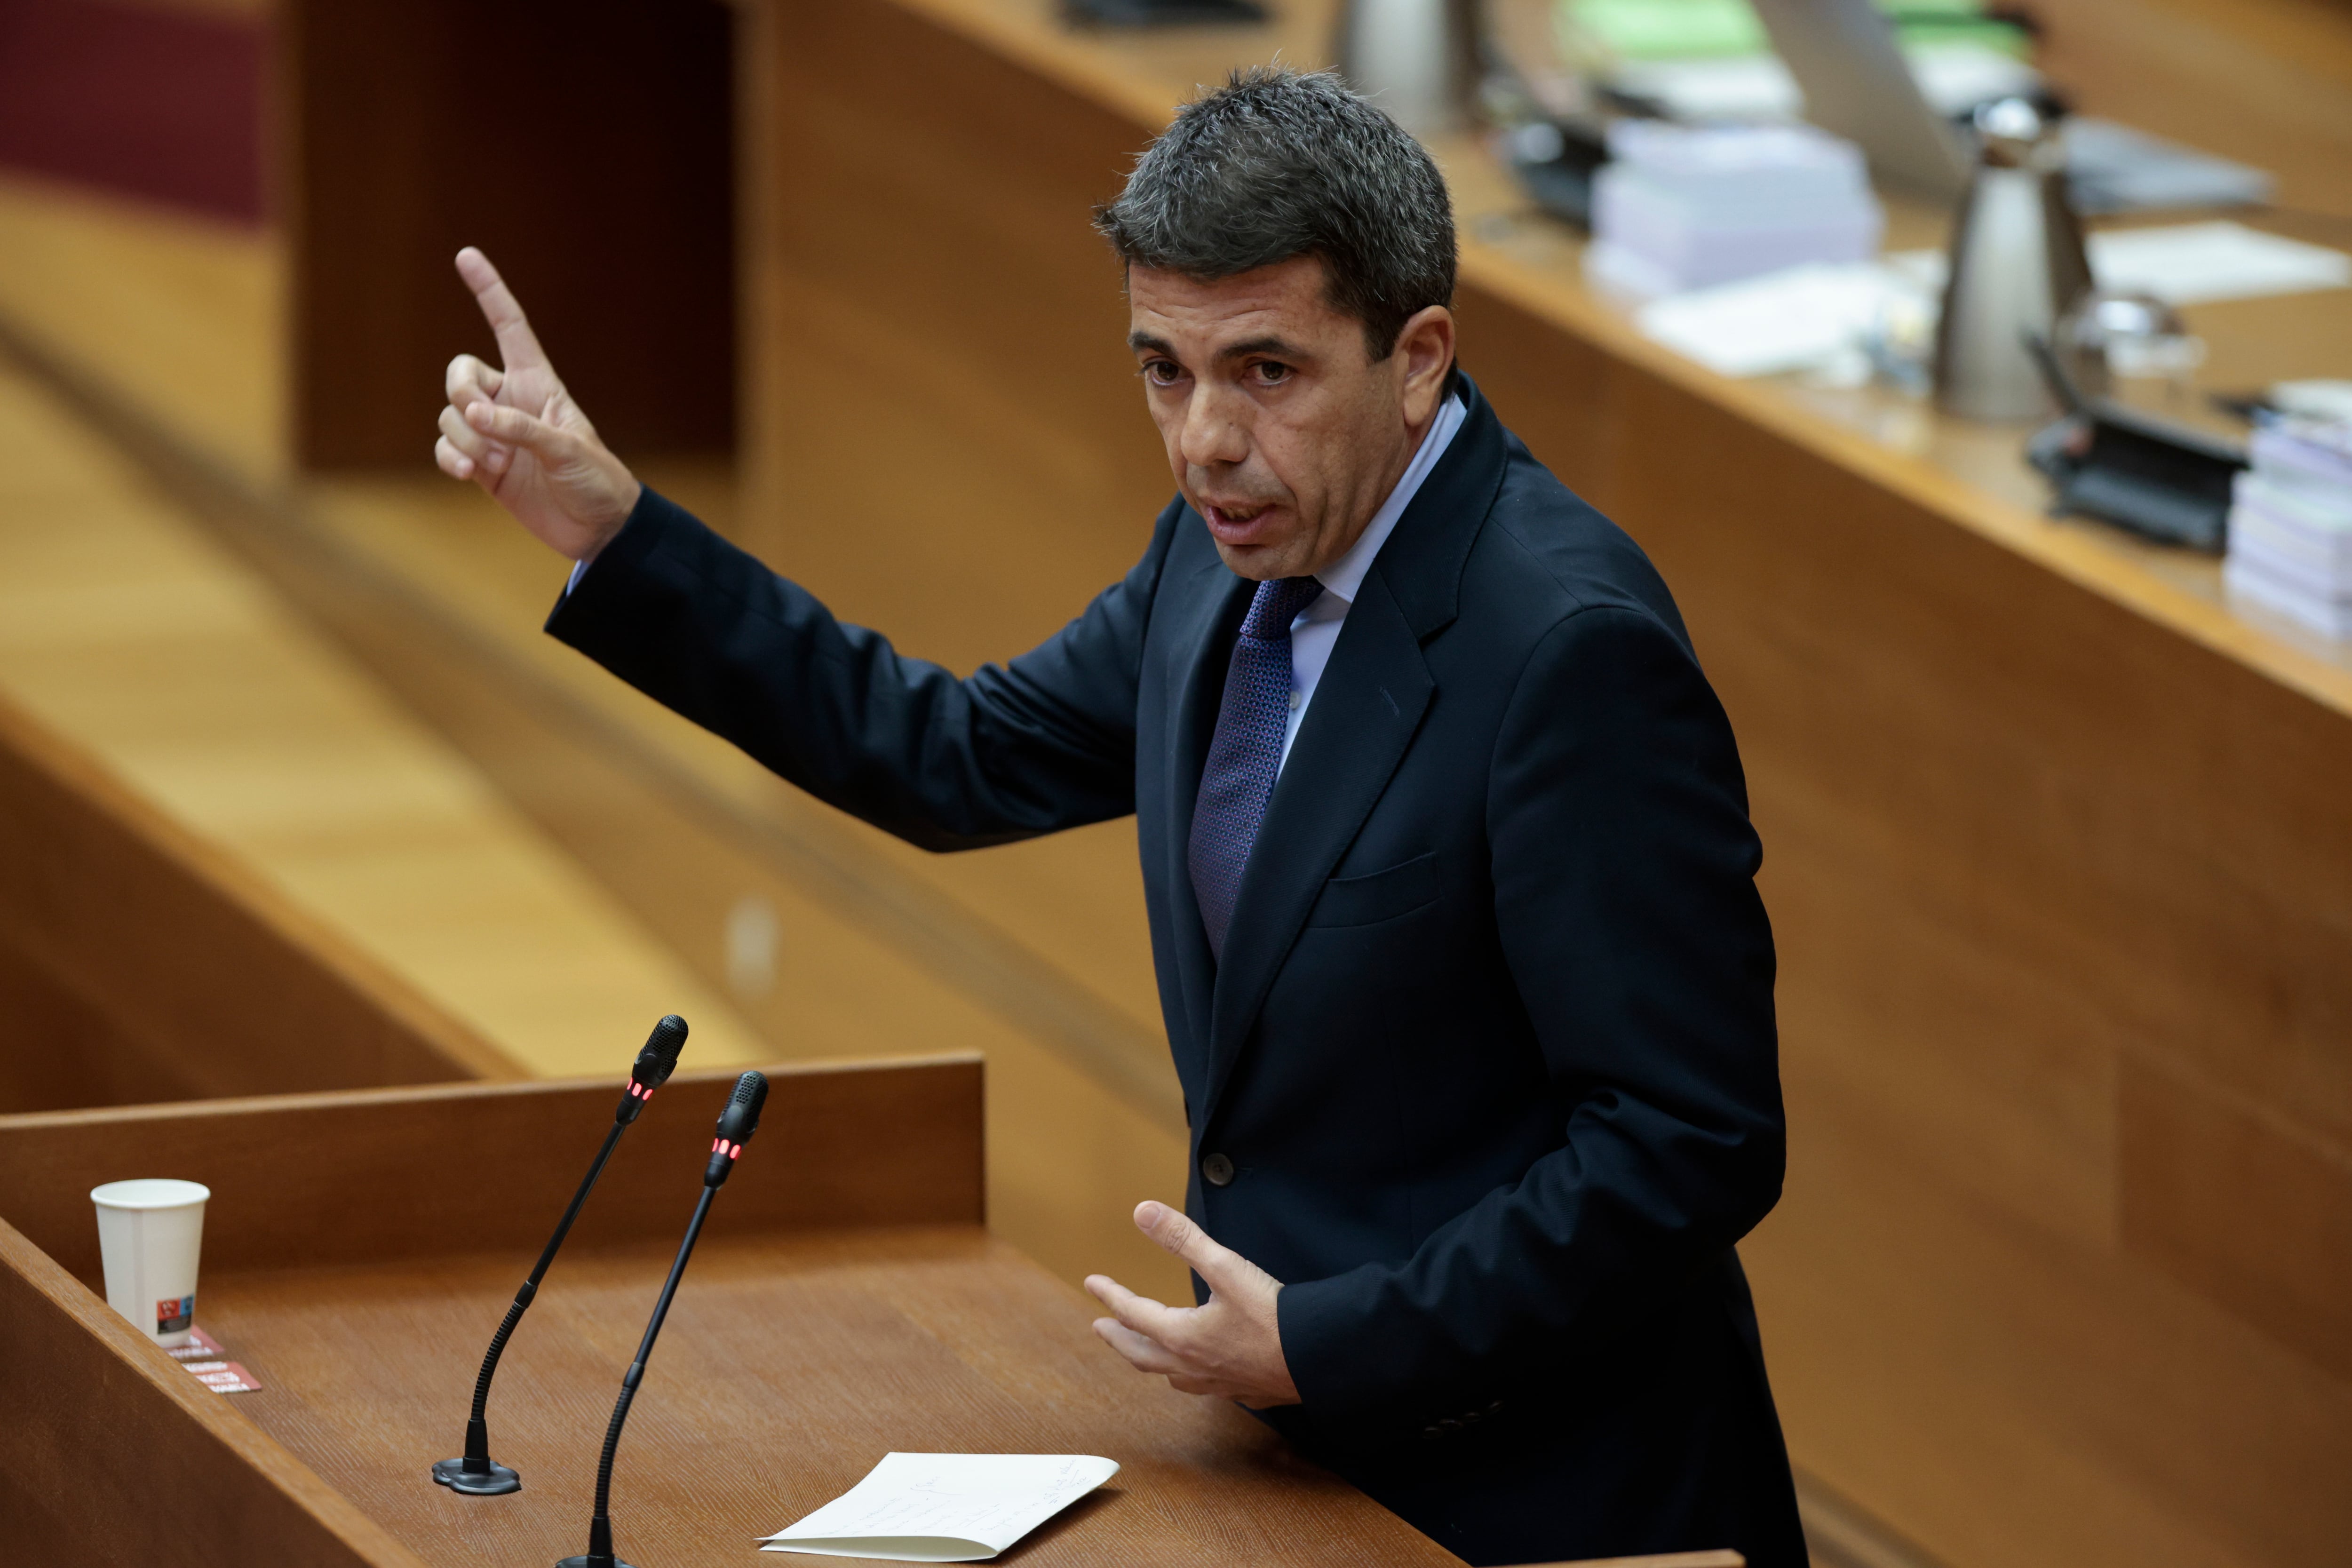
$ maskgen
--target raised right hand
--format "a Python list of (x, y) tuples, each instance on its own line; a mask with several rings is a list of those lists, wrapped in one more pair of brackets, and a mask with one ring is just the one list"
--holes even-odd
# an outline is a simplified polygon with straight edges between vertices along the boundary
[(495, 368), (471, 354), (459, 355), (448, 366), (436, 457), (442, 471), (479, 484), (534, 534), (567, 558), (591, 560), (627, 521), (643, 487), (603, 442), (557, 376), (511, 292), (482, 251), (469, 246), (457, 254), (456, 265), (494, 331), (503, 366)]

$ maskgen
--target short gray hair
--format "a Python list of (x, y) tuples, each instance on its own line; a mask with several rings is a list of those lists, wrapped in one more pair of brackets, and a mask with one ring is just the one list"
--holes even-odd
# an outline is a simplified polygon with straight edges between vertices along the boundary
[(1095, 212), (1095, 224), (1123, 261), (1211, 282), (1310, 254), (1324, 261), (1330, 305), (1362, 322), (1370, 358), (1383, 361), (1393, 352), (1405, 321), (1422, 309), (1452, 303), (1458, 256), (1450, 201), (1443, 178), (1425, 150), (1383, 112), (1349, 89), (1336, 74), (1267, 66), (1234, 70), (1226, 83), (1181, 108), (1170, 128), (1143, 151), (1120, 195)]

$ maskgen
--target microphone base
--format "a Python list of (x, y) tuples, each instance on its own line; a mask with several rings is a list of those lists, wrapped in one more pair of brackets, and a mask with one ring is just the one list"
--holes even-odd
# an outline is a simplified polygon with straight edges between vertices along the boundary
[(632, 1568), (625, 1562), (615, 1557), (599, 1557), (589, 1555), (579, 1555), (560, 1560), (554, 1568)]
[(466, 1471), (464, 1458), (447, 1458), (432, 1465), (431, 1475), (435, 1482), (462, 1495), (483, 1496), (503, 1495), (519, 1491), (521, 1486), (518, 1471), (492, 1461), (486, 1473), (470, 1474)]

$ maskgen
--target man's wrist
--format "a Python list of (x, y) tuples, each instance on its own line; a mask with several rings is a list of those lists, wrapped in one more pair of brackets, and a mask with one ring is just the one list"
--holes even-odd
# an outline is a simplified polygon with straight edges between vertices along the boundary
[(589, 548), (574, 557), (561, 596), (567, 600), (574, 593), (591, 567), (626, 529), (629, 522), (635, 518), (646, 492), (643, 484), (632, 478), (629, 481), (629, 505), (619, 520), (595, 539)]
[(575, 556), (575, 581), (579, 573), (585, 570), (625, 527), (643, 498), (645, 486), (631, 475), (625, 475), (625, 487), (618, 513), (603, 526), (601, 532), (594, 536), (586, 550)]

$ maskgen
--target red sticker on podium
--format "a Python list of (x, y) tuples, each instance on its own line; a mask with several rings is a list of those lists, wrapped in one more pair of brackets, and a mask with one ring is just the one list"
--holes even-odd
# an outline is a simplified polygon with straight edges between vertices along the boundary
[(205, 1385), (224, 1394), (260, 1391), (261, 1385), (241, 1363), (226, 1359), (226, 1350), (200, 1328), (191, 1327), (188, 1341), (181, 1346), (168, 1348), (166, 1353), (183, 1364)]
[(240, 1363), (226, 1360), (184, 1363), (196, 1379), (217, 1393), (226, 1394), (258, 1391), (261, 1386)]

